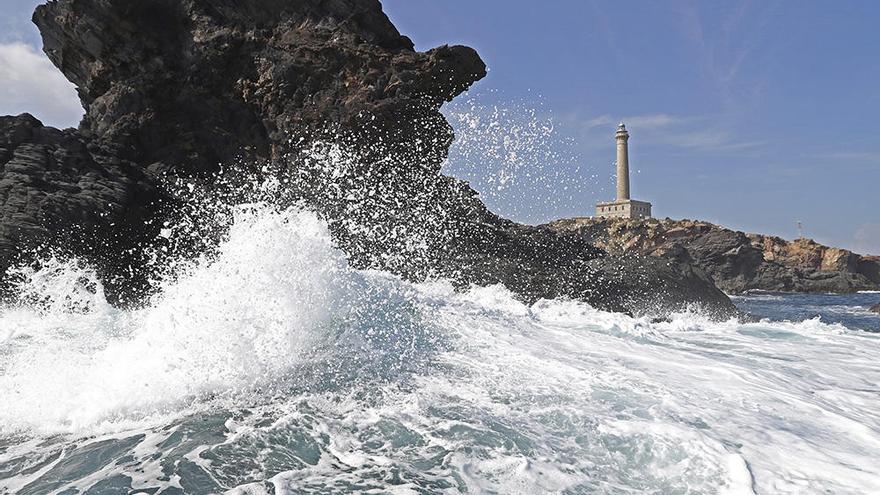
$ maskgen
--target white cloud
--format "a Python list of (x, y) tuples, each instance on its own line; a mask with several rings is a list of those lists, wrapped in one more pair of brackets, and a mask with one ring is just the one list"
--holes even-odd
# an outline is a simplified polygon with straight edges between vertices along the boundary
[(27, 112), (32, 114), (48, 125), (64, 128), (77, 125), (83, 114), (74, 86), (66, 80), (59, 70), (53, 66), (46, 56), (31, 45), (19, 42), (0, 43), (0, 115), (15, 115)]

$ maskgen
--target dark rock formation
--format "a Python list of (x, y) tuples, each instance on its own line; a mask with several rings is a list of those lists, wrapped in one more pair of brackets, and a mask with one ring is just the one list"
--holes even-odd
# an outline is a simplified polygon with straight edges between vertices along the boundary
[[(289, 186), (284, 201), (304, 201), (327, 220), (335, 239), (356, 266), (386, 269), (415, 280), (444, 275), (462, 285), (502, 283), (526, 299), (567, 296), (584, 299), (603, 309), (640, 312), (668, 312), (695, 303), (720, 314), (732, 314), (733, 305), (705, 276), (691, 267), (687, 254), (665, 260), (611, 257), (579, 236), (515, 224), (490, 213), (467, 184), (439, 173), (454, 134), (438, 108), (485, 75), (485, 65), (473, 49), (447, 45), (422, 53), (394, 28), (376, 0), (57, 0), (37, 8), (33, 19), (41, 30), (47, 55), (77, 87), (86, 113), (78, 131), (49, 130), (27, 116), (6, 119), (0, 128), (0, 219), (0, 263), (9, 264), (12, 254), (45, 243), (54, 244), (60, 232), (76, 230), (81, 241), (64, 244), (68, 251), (94, 261), (119, 280), (119, 294), (125, 286), (142, 289), (143, 274), (119, 266), (139, 266), (136, 246), (156, 235), (160, 222), (175, 213), (177, 200), (158, 185), (179, 178), (216, 188), (217, 171), (234, 164), (245, 179), (274, 174)], [(346, 151), (343, 158), (328, 152), (335, 145)]]
[(706, 222), (683, 220), (566, 219), (553, 222), (550, 227), (558, 231), (572, 232), (582, 236), (585, 240), (614, 253), (628, 252), (662, 258), (680, 255), (682, 250), (686, 251), (693, 263), (712, 278), (717, 286), (729, 293), (740, 293), (752, 290), (791, 292), (849, 292), (880, 289), (880, 258), (858, 255), (847, 250), (823, 246), (807, 239), (788, 241), (776, 237), (732, 231)]
[[(88, 140), (74, 130), (63, 131), (45, 127), (35, 118), (26, 114), (16, 117), (0, 117), (0, 273), (16, 261), (26, 261), (29, 250), (42, 246), (52, 247), (63, 254), (77, 253), (86, 255), (100, 267), (111, 290), (118, 279), (113, 275), (125, 272), (135, 257), (137, 246), (151, 238), (150, 224), (161, 205), (162, 195), (151, 179), (134, 163), (120, 158), (96, 141)], [(139, 285), (136, 289), (143, 289), (142, 285), (131, 279), (127, 283)]]
[(209, 173), (236, 156), (259, 159), (278, 158), (292, 134), (298, 136), (309, 130), (323, 130), (329, 122), (376, 137), (406, 141), (437, 139), (436, 156), (424, 156), (424, 161), (437, 166), (453, 134), (438, 110), (441, 104), (457, 95), (485, 74), (485, 66), (472, 48), (443, 46), (425, 53), (414, 52), (412, 42), (398, 33), (375, 0), (304, 1), (274, 0), (78, 0), (61, 0), (38, 7), (33, 17), (43, 36), (45, 53), (77, 87), (87, 114), (79, 128), (85, 136), (106, 138), (118, 146), (119, 154), (153, 169), (170, 168), (179, 173)]

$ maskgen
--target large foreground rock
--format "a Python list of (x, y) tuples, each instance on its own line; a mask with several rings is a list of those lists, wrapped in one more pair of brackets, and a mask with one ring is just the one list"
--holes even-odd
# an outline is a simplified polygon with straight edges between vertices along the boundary
[(34, 247), (47, 243), (98, 263), (115, 284), (115, 296), (140, 295), (146, 280), (137, 246), (155, 237), (163, 222), (174, 217), (181, 198), (160, 185), (181, 180), (217, 188), (217, 172), (235, 165), (242, 181), (273, 175), (288, 185), (281, 202), (302, 201), (327, 219), (334, 237), (356, 266), (386, 269), (413, 280), (448, 276), (461, 285), (502, 283), (526, 299), (566, 296), (583, 299), (605, 309), (636, 312), (668, 312), (696, 304), (719, 315), (733, 314), (733, 306), (702, 272), (693, 268), (687, 253), (665, 260), (609, 255), (578, 236), (509, 222), (489, 212), (467, 184), (439, 173), (454, 134), (438, 108), (485, 75), (485, 65), (472, 48), (446, 45), (421, 53), (393, 27), (376, 0), (58, 0), (39, 7), (34, 15), (50, 59), (77, 86), (86, 114), (77, 131), (47, 129), (28, 115), (3, 119), (0, 128), (0, 269)]
[[(44, 126), (36, 119), (26, 114), (16, 117), (0, 117), (0, 273), (14, 263), (26, 261), (35, 249), (45, 247), (86, 256), (99, 267), (111, 291), (121, 279), (115, 276), (126, 272), (133, 261), (138, 258), (138, 246), (152, 238), (152, 223), (161, 207), (163, 196), (152, 179), (136, 164), (117, 156), (111, 147), (103, 147), (99, 141), (87, 139), (72, 129), (62, 131)], [(143, 290), (143, 280), (131, 278), (125, 282), (133, 290)]]
[(694, 265), (711, 277), (718, 287), (729, 293), (740, 293), (752, 290), (791, 292), (836, 292), (840, 293), (880, 289), (880, 257), (862, 256), (844, 249), (823, 246), (809, 239), (787, 241), (778, 237), (734, 231), (705, 222), (685, 220), (678, 221), (653, 219), (643, 220), (575, 218), (556, 221), (549, 225), (554, 231), (578, 234), (585, 240), (613, 253), (630, 253), (665, 258), (672, 254), (678, 257), (683, 249), (692, 260)]

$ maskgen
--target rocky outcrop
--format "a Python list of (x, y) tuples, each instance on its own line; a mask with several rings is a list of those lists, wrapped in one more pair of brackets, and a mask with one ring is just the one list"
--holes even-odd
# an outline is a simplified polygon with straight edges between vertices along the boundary
[(485, 66), (474, 50), (460, 46), (445, 46), (423, 53), (414, 51), (411, 40), (399, 34), (382, 11), (378, 0), (299, 1), (277, 0), (151, 0), (140, 2), (125, 0), (60, 0), (38, 7), (33, 17), (44, 40), (44, 51), (78, 89), (86, 114), (80, 129), (85, 136), (106, 138), (116, 144), (120, 155), (149, 167), (152, 171), (170, 169), (178, 173), (210, 173), (237, 156), (252, 159), (277, 158), (286, 151), (289, 139), (336, 123), (367, 138), (397, 139), (408, 143), (436, 139), (435, 156), (423, 156), (425, 162), (437, 167), (453, 134), (437, 109), (485, 75)]
[[(86, 139), (74, 130), (62, 131), (44, 126), (32, 116), (26, 114), (16, 117), (0, 117), (0, 271), (19, 261), (26, 261), (30, 251), (45, 245), (63, 253), (78, 253), (88, 256), (100, 268), (111, 291), (117, 279), (114, 274), (125, 272), (136, 257), (137, 247), (151, 238), (151, 224), (157, 211), (161, 209), (163, 195), (152, 180), (135, 163), (117, 157), (111, 148), (101, 146), (100, 142)], [(128, 283), (136, 285), (133, 290), (143, 290), (143, 277), (132, 277)]]
[(667, 312), (696, 303), (723, 316), (733, 312), (733, 305), (699, 270), (694, 270), (685, 252), (671, 260), (611, 256), (576, 235), (512, 223), (489, 212), (467, 184), (439, 173), (454, 134), (438, 108), (486, 74), (485, 65), (472, 48), (445, 45), (422, 53), (388, 21), (377, 0), (145, 0), (57, 0), (38, 7), (34, 15), (50, 59), (77, 86), (86, 114), (78, 130), (50, 130), (28, 116), (6, 118), (0, 128), (0, 185), (0, 250), (7, 265), (13, 254), (44, 244), (58, 244), (59, 232), (76, 231), (81, 242), (62, 243), (67, 251), (99, 263), (118, 286), (114, 294), (140, 293), (148, 276), (140, 270), (138, 245), (156, 237), (161, 224), (175, 215), (180, 199), (162, 185), (180, 179), (229, 193), (229, 181), (217, 181), (220, 169), (234, 168), (242, 181), (274, 177), (287, 186), (281, 202), (305, 203), (326, 219), (336, 240), (355, 266), (390, 270), (414, 281), (443, 275), (461, 285), (502, 283), (526, 299), (565, 296), (581, 298), (601, 308), (635, 312)]
[(635, 253), (661, 258), (679, 256), (683, 249), (696, 266), (710, 276), (718, 287), (729, 293), (740, 293), (752, 290), (795, 292), (849, 292), (880, 289), (880, 258), (859, 255), (843, 249), (824, 246), (808, 239), (787, 241), (777, 237), (733, 231), (707, 222), (684, 220), (679, 221), (654, 219), (642, 220), (574, 218), (555, 221), (548, 226), (554, 230), (579, 234), (586, 240), (613, 253)]

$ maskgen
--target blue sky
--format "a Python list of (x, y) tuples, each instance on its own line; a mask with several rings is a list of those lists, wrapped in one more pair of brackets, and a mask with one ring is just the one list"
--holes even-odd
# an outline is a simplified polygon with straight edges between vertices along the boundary
[(422, 50), (444, 43), (461, 43), (475, 47), (490, 67), (489, 75), (474, 88), (475, 98), (533, 107), (553, 121), (555, 133), (566, 142), (566, 155), (574, 155), (582, 165), (578, 173), (564, 174), (577, 194), (570, 203), (547, 191), (537, 197), (525, 191), (510, 190), (508, 198), (486, 200), (531, 222), (562, 216), (589, 213), (594, 201), (613, 198), (614, 126), (622, 118), (629, 126), (634, 196), (654, 202), (657, 216), (704, 219), (742, 230), (797, 237), (796, 221), (803, 221), (805, 235), (827, 243), (880, 254), (880, 60), (880, 2), (870, 1), (624, 1), (557, 0), (550, 2), (511, 0), (384, 0), (385, 9), (397, 26)]
[[(880, 255), (880, 58), (875, 51), (880, 44), (880, 1), (646, 1), (606, 2), (583, 0), (526, 1), (520, 0), (383, 0), (386, 11), (402, 33), (411, 37), (420, 51), (448, 42), (476, 47), (490, 68), (489, 75), (445, 111), (460, 135), (446, 170), (471, 181), (496, 212), (533, 224), (564, 216), (590, 214), (593, 203), (613, 197), (614, 126), (622, 118), (629, 127), (634, 197), (654, 202), (656, 216), (703, 219), (741, 230), (797, 237), (796, 221), (803, 222), (805, 235), (825, 243)], [(0, 114), (30, 111), (54, 126), (75, 125), (79, 113), (73, 89), (54, 73), (36, 48), (40, 40), (28, 21), (35, 0), (6, 0), (0, 19)]]

